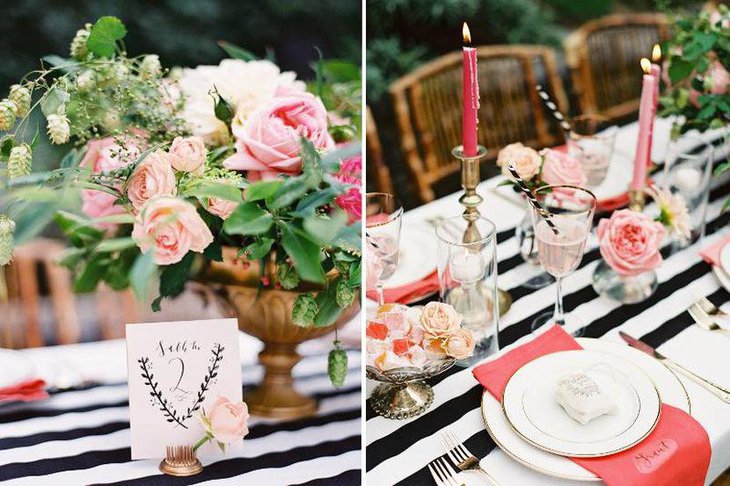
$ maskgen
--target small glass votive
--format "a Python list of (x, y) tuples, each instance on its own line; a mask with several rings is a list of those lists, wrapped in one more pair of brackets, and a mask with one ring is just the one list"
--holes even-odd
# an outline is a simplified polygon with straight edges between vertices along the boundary
[[(441, 301), (451, 305), (463, 316), (462, 326), (473, 333), (476, 343), (473, 356), (464, 360), (457, 361), (457, 366), (469, 366), (498, 351), (498, 323), (499, 319), (497, 277), (496, 238), (496, 226), (485, 217), (468, 222), (462, 215), (443, 220), (436, 230), (438, 271)], [(479, 236), (473, 242), (465, 243), (463, 239), (469, 224), (470, 234)]]
[(606, 177), (613, 153), (615, 139), (618, 130), (617, 126), (611, 126), (606, 118), (596, 115), (580, 115), (571, 120), (572, 129), (568, 135), (567, 140), (568, 153), (579, 160), (587, 179), (587, 187), (598, 187)]

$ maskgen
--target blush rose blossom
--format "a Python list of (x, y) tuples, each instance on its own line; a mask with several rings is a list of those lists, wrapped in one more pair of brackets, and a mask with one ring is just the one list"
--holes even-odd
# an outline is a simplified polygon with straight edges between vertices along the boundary
[(508, 168), (511, 163), (514, 166), (517, 172), (523, 180), (528, 181), (532, 179), (540, 173), (542, 162), (541, 158), (537, 151), (518, 142), (507, 145), (499, 152), (496, 163), (501, 167), (503, 174), (511, 180), (513, 178)]
[(475, 341), (472, 333), (465, 329), (461, 328), (450, 333), (445, 341), (444, 346), (447, 354), (452, 357), (458, 359), (465, 359), (471, 355), (475, 346)]
[(571, 156), (566, 153), (550, 149), (546, 149), (540, 152), (543, 157), (542, 179), (545, 183), (553, 185), (564, 184), (572, 185), (582, 187), (588, 182), (579, 160)]
[(152, 199), (146, 204), (137, 217), (133, 227), (132, 236), (143, 253), (153, 251), (153, 261), (159, 265), (169, 265), (179, 262), (189, 251), (202, 252), (213, 240), (213, 235), (199, 215), (193, 205), (179, 198), (167, 196), (159, 196)]
[(252, 114), (242, 126), (233, 128), (236, 139), (236, 153), (225, 160), (224, 167), (234, 170), (247, 171), (247, 178), (252, 181), (274, 178), (281, 174), (298, 175), (303, 170), (299, 153), (301, 148), (300, 139), (304, 137), (313, 143), (315, 149), (326, 150), (334, 148), (335, 144), (327, 129), (327, 112), (320, 99), (307, 93), (296, 96), (290, 96), (273, 99), (264, 106)]
[(200, 416), (200, 419), (206, 432), (206, 436), (196, 445), (196, 448), (208, 440), (213, 439), (221, 444), (229, 444), (244, 438), (249, 433), (248, 424), (249, 414), (247, 405), (244, 401), (236, 403), (231, 401), (226, 397), (221, 396), (216, 399), (207, 415)]
[(442, 337), (460, 328), (462, 317), (451, 305), (438, 302), (430, 302), (424, 307), (421, 320), (425, 332), (435, 337)]
[(190, 137), (176, 137), (173, 141), (170, 147), (169, 152), (171, 164), (174, 169), (180, 172), (190, 173), (194, 175), (202, 175), (205, 170), (205, 165), (207, 153), (207, 149), (202, 138), (194, 136)]
[(601, 219), (597, 230), (600, 246), (600, 252), (605, 262), (621, 276), (635, 276), (658, 267), (663, 261), (660, 251), (660, 245), (666, 234), (666, 230), (662, 224), (651, 219), (648, 215), (625, 209), (614, 212), (610, 219)]
[(158, 150), (149, 155), (140, 163), (132, 174), (127, 184), (127, 195), (135, 210), (138, 211), (153, 197), (166, 195), (175, 195), (177, 191), (175, 175), (171, 163), (171, 158), (168, 153)]

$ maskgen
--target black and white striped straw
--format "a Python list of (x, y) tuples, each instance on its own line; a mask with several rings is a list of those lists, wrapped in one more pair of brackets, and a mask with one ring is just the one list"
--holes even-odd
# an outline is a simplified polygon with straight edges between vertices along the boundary
[(558, 122), (561, 128), (566, 132), (571, 132), (571, 127), (565, 117), (559, 110), (556, 104), (552, 100), (548, 93), (544, 89), (542, 85), (538, 84), (536, 88), (538, 95), (545, 105), (550, 111), (553, 116)]
[(521, 189), (528, 199), (529, 202), (542, 217), (550, 228), (551, 228), (555, 235), (559, 234), (558, 230), (552, 221), (550, 213), (542, 207), (535, 196), (529, 188), (526, 183), (519, 175), (514, 165), (510, 164), (508, 168), (513, 177)]

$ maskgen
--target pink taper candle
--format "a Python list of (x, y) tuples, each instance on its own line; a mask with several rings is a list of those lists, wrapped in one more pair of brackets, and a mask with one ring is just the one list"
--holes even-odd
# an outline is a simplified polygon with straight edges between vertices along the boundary
[[(655, 113), (658, 109), (658, 103), (660, 92), (661, 71), (661, 67), (659, 63), (661, 59), (661, 49), (659, 44), (655, 44), (652, 51), (651, 75), (655, 78), (654, 91), (654, 105)], [(647, 158), (647, 164), (650, 168), (652, 164), (651, 155), (651, 148), (654, 144), (650, 142), (650, 149)]]
[(475, 48), (469, 46), (471, 39), (469, 28), (465, 22), (463, 25), (463, 38), (465, 44), (463, 48), (463, 69), (462, 73), (463, 83), (462, 94), (463, 100), (462, 123), (462, 140), (463, 152), (465, 156), (477, 156), (477, 151), (478, 121), (479, 95), (477, 71), (477, 53)]
[(630, 188), (636, 190), (643, 190), (645, 184), (648, 164), (647, 161), (651, 155), (652, 136), (656, 107), (654, 101), (656, 79), (651, 73), (651, 62), (647, 59), (642, 57), (641, 64), (644, 73), (639, 112), (639, 128), (637, 146), (635, 157), (633, 177)]

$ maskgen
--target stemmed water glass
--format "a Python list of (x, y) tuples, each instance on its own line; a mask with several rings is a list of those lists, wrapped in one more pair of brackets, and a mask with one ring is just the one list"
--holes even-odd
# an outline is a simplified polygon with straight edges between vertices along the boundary
[(540, 262), (546, 271), (555, 277), (557, 293), (554, 311), (544, 313), (536, 318), (532, 326), (533, 330), (546, 323), (562, 325), (569, 323), (571, 327), (580, 327), (575, 317), (565, 314), (563, 310), (562, 279), (576, 269), (582, 259), (587, 239), (591, 231), (593, 217), (597, 203), (596, 198), (590, 191), (575, 186), (565, 185), (554, 185), (540, 187), (534, 193), (538, 202), (549, 214), (549, 222), (540, 211), (533, 207), (531, 211)]
[(609, 168), (618, 127), (609, 125), (608, 119), (597, 115), (583, 115), (574, 117), (571, 121), (572, 128), (567, 137), (568, 153), (579, 160), (587, 179), (587, 187), (598, 187), (605, 179)]
[(383, 284), (392, 276), (396, 269), (398, 261), (399, 243), (402, 221), (403, 208), (394, 195), (384, 193), (366, 193), (366, 212), (365, 216), (366, 230), (367, 272), (375, 275), (367, 275), (368, 283), (374, 277), (378, 299), (378, 303), (381, 307), (384, 303)]

